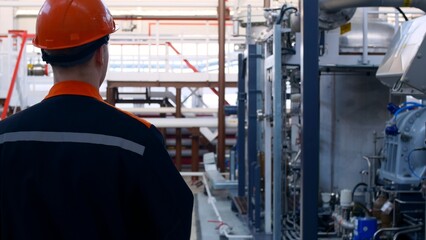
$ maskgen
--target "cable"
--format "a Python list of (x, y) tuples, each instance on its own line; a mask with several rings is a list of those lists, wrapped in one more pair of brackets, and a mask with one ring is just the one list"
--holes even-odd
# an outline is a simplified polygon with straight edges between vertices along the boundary
[(419, 176), (415, 173), (413, 167), (412, 169), (411, 160), (411, 154), (416, 151), (425, 151), (426, 149), (426, 148), (422, 147), (423, 148), (416, 148), (411, 150), (408, 155), (408, 159), (407, 160), (409, 169), (414, 176), (421, 180), (422, 180), (426, 179), (426, 177), (421, 177)]
[[(394, 114), (394, 120), (396, 121), (397, 116), (402, 112), (406, 110), (412, 110), (418, 107), (424, 107), (424, 105), (417, 103), (408, 102), (403, 104), (405, 105), (405, 106), (397, 110)], [(408, 105), (406, 104), (410, 103), (410, 105)]]
[(415, 102), (404, 102), (401, 108), (395, 105), (389, 105), (388, 103), (388, 110), (389, 110), (394, 114), (391, 124), (387, 126), (385, 131), (386, 133), (386, 135), (397, 135), (399, 132), (397, 125), (397, 118), (400, 113), (407, 110), (413, 110), (419, 108), (425, 107), (425, 105)]
[(399, 12), (403, 17), (405, 20), (405, 21), (409, 21), (409, 20), (406, 15), (402, 10), (400, 7), (395, 7), (395, 9), (399, 11)]
[(367, 187), (369, 186), (365, 183), (363, 182), (359, 182), (361, 183), (356, 184), (352, 191), (351, 197), (352, 195), (352, 201), (354, 201), (354, 195), (358, 187), (362, 186)]
[(285, 4), (284, 4), (281, 9), (280, 14), (276, 21), (276, 24), (281, 24), (281, 22), (286, 11), (290, 10), (294, 10), (296, 12), (298, 11), (297, 8), (293, 7), (287, 7), (287, 9)]
[(407, 101), (409, 102), (405, 102), (401, 105), (405, 106), (410, 105), (425, 106), (422, 104), (417, 102), (413, 102)]

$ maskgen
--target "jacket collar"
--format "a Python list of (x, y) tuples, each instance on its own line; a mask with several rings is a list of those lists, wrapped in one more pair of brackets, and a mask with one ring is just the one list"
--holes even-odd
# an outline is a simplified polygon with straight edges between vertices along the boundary
[(70, 80), (71, 81), (66, 81), (57, 83), (53, 85), (45, 99), (61, 95), (75, 95), (86, 96), (94, 98), (101, 101), (104, 101), (102, 97), (100, 96), (99, 91), (98, 89), (91, 85), (82, 81)]

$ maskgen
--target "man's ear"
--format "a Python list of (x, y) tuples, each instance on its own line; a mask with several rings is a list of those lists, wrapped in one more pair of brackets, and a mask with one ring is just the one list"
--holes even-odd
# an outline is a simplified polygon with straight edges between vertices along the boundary
[(105, 58), (105, 53), (103, 47), (104, 49), (105, 45), (103, 45), (97, 49), (95, 53), (95, 59), (97, 64), (104, 64)]

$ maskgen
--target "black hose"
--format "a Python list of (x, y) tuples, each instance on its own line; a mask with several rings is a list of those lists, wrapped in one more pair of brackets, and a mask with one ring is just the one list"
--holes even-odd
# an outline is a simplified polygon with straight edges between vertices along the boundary
[(397, 9), (401, 15), (402, 15), (405, 20), (405, 21), (409, 21), (409, 20), (406, 15), (402, 10), (400, 7), (395, 7), (395, 9)]
[(369, 187), (368, 186), (366, 183), (361, 182), (361, 183), (356, 184), (352, 191), (352, 201), (354, 201), (354, 195), (358, 187), (359, 188), (361, 186)]
[(298, 11), (297, 8), (293, 7), (286, 7), (288, 8), (284, 7), (287, 5), (283, 5), (281, 9), (280, 14), (276, 21), (276, 24), (281, 24), (281, 22), (286, 11), (290, 10), (294, 10), (296, 12)]

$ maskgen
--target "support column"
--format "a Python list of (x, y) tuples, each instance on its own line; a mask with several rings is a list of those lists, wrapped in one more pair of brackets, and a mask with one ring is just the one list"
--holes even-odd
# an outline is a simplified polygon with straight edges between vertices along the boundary
[(302, 1), (301, 18), (301, 34), (302, 38), (301, 47), (301, 68), (302, 102), (302, 130), (301, 187), (301, 239), (317, 239), (318, 225), (317, 219), (318, 215), (318, 194), (319, 188), (318, 184), (319, 176), (319, 79), (318, 53), (319, 51), (318, 34), (318, 0), (308, 1)]
[[(106, 102), (114, 106), (115, 106), (118, 93), (118, 89), (115, 87), (113, 87), (107, 86), (106, 98)], [(108, 86), (108, 81), (107, 84)]]
[(218, 8), (219, 42), (219, 50), (218, 57), (219, 55), (218, 64), (219, 64), (218, 69), (219, 94), (218, 115), (218, 150), (217, 154), (218, 166), (221, 172), (225, 171), (225, 115), (224, 111), (225, 101), (225, 0), (218, 0)]
[[(181, 128), (177, 128), (175, 129), (176, 133), (175, 135), (176, 143), (176, 148), (175, 163), (178, 170), (181, 171), (182, 169), (182, 132)], [(181, 94), (181, 88), (176, 88), (176, 118), (181, 118), (182, 116), (181, 107), (182, 109)]]
[[(200, 132), (199, 128), (193, 128), (191, 129), (192, 149), (191, 154), (192, 152), (191, 171), (194, 172), (198, 172), (199, 170), (199, 146)], [(198, 177), (194, 177), (191, 179), (196, 180), (197, 180)]]

